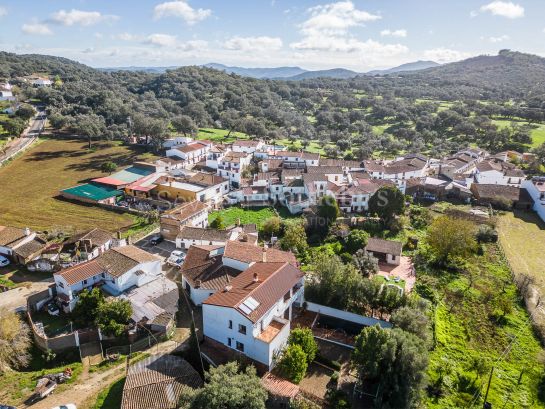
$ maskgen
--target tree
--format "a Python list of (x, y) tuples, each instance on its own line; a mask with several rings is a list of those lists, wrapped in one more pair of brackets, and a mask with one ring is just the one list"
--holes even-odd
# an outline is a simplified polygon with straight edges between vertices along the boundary
[(113, 299), (115, 300), (106, 301), (99, 305), (97, 315), (95, 321), (101, 331), (108, 335), (120, 336), (123, 332), (131, 317), (133, 312), (132, 306), (129, 300), (121, 299)]
[(340, 211), (337, 202), (333, 196), (325, 195), (321, 200), (318, 206), (318, 214), (321, 218), (325, 219), (328, 225), (336, 220), (340, 216)]
[(215, 229), (219, 229), (220, 230), (225, 229), (225, 223), (223, 218), (221, 214), (218, 214), (212, 221), (210, 224), (210, 227)]
[(388, 225), (394, 217), (403, 213), (405, 206), (405, 200), (404, 196), (398, 188), (393, 186), (383, 186), (374, 193), (369, 200), (369, 214), (376, 215), (379, 217)]
[(354, 254), (352, 259), (353, 263), (357, 270), (361, 273), (363, 277), (368, 277), (372, 274), (378, 273), (379, 269), (378, 263), (378, 259), (372, 255), (364, 249), (360, 249)]
[(307, 356), (300, 345), (294, 344), (290, 344), (285, 349), (280, 362), (279, 363), (279, 368), (283, 375), (292, 382), (298, 384), (305, 376), (308, 365)]
[(20, 136), (27, 126), (27, 121), (26, 121), (21, 118), (15, 117), (7, 120), (2, 123), (3, 128), (7, 131), (9, 135), (13, 136), (18, 137)]
[(79, 295), (77, 302), (72, 312), (72, 316), (75, 322), (83, 326), (94, 324), (96, 318), (98, 314), (99, 308), (104, 302), (104, 296), (99, 288), (93, 288), (91, 291), (87, 290), (83, 290)]
[(181, 132), (184, 136), (191, 135), (195, 134), (197, 132), (198, 128), (192, 118), (186, 115), (175, 116), (171, 121), (172, 125), (177, 132)]
[(114, 162), (108, 161), (101, 164), (101, 170), (102, 172), (111, 174), (117, 169), (117, 165)]
[(302, 221), (293, 221), (288, 223), (283, 237), (280, 242), (282, 249), (287, 250), (292, 250), (297, 254), (301, 256), (305, 254), (308, 248), (307, 238), (304, 226)]
[(455, 257), (463, 257), (467, 256), (476, 250), (475, 227), (473, 223), (466, 220), (454, 218), (447, 216), (442, 216), (435, 219), (429, 227), (426, 240), (430, 247), (438, 262), (443, 263)]
[(367, 244), (368, 239), (369, 235), (365, 230), (355, 229), (350, 232), (346, 240), (346, 250), (352, 254), (364, 248)]
[(262, 230), (264, 234), (268, 237), (277, 236), (280, 232), (282, 225), (282, 221), (278, 216), (274, 216), (265, 220), (262, 226)]
[(20, 105), (15, 114), (17, 116), (27, 121), (34, 116), (36, 112), (33, 106), (25, 103)]
[(77, 133), (88, 137), (88, 149), (92, 149), (92, 139), (103, 135), (106, 129), (104, 117), (94, 114), (81, 114), (76, 116), (72, 122), (72, 129)]
[(209, 372), (205, 376), (207, 382), (204, 387), (197, 392), (190, 403), (190, 409), (207, 409), (211, 408), (232, 409), (265, 409), (265, 404), (268, 394), (263, 387), (254, 367), (249, 365), (244, 371), (240, 371), (236, 362), (229, 362), (228, 364), (219, 366), (216, 368), (211, 367)]
[(296, 328), (291, 331), (288, 340), (288, 345), (299, 345), (302, 349), (306, 355), (307, 359), (307, 363), (310, 364), (314, 359), (318, 350), (318, 346), (315, 340), (311, 329), (306, 327), (304, 328)]
[(354, 351), (352, 355), (353, 364), (357, 367), (359, 377), (363, 380), (378, 382), (378, 395), (375, 403), (379, 407), (385, 406), (389, 407), (404, 408), (412, 407), (417, 400), (423, 387), (428, 360), (428, 352), (424, 342), (416, 336), (397, 328), (391, 329), (382, 329), (378, 325), (364, 328), (356, 339)]
[(30, 359), (29, 351), (32, 344), (29, 327), (21, 318), (18, 314), (5, 308), (0, 308), (0, 373), (10, 369), (13, 369), (27, 365)]
[(428, 318), (424, 312), (417, 309), (405, 306), (396, 310), (391, 316), (390, 321), (394, 326), (417, 336), (427, 342), (429, 335), (429, 327), (428, 329), (429, 322)]

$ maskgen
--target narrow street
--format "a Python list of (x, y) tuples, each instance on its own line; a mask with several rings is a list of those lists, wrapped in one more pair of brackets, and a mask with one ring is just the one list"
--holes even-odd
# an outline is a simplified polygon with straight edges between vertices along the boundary
[(9, 142), (4, 150), (0, 155), (0, 165), (2, 164), (24, 150), (33, 143), (43, 130), (46, 120), (46, 114), (44, 109), (39, 109), (36, 115), (31, 121), (30, 125), (23, 133), (20, 138), (17, 138)]

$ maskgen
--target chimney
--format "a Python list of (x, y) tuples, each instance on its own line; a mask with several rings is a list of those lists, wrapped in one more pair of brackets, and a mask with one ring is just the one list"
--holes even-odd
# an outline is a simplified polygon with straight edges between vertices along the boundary
[(259, 281), (258, 273), (256, 271), (253, 275), (253, 282), (256, 283)]
[(200, 279), (199, 279), (197, 280), (196, 281), (196, 288), (199, 288), (200, 287), (202, 283)]
[(267, 248), (265, 247), (263, 247), (262, 254), (262, 262), (267, 262)]
[(27, 226), (24, 230), (25, 237), (26, 236), (30, 236), (31, 232), (31, 231)]
[(230, 285), (225, 286), (224, 288), (224, 292), (227, 292), (231, 290), (232, 289), (232, 285), (228, 284)]

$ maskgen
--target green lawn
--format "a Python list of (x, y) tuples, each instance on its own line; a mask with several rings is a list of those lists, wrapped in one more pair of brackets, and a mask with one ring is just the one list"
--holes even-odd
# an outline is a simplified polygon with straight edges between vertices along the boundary
[(132, 215), (120, 214), (93, 206), (68, 202), (59, 198), (59, 190), (83, 183), (92, 178), (104, 176), (100, 169), (101, 164), (106, 161), (113, 161), (121, 167), (128, 166), (135, 161), (154, 157), (138, 148), (123, 145), (118, 142), (95, 142), (93, 151), (87, 150), (87, 141), (70, 139), (49, 139), (41, 142), (10, 163), (0, 169), (0, 180), (10, 182), (2, 184), (2, 193), (0, 197), (0, 206), (1, 224), (51, 231), (55, 229), (66, 231), (96, 227), (107, 229), (113, 231), (132, 225), (136, 220)]
[[(532, 143), (529, 147), (536, 147), (544, 143), (545, 143), (545, 124), (535, 124), (535, 128), (530, 131), (530, 135), (532, 139)], [(491, 121), (500, 128), (509, 127), (511, 123), (515, 123), (521, 125), (529, 125), (528, 121), (520, 120), (513, 120), (495, 119)]]
[(198, 132), (196, 139), (202, 140), (203, 139), (210, 140), (216, 142), (221, 142), (230, 143), (238, 139), (249, 139), (248, 135), (241, 132), (231, 132), (228, 138), (229, 131), (228, 130), (213, 128), (201, 128)]
[(273, 208), (267, 207), (256, 209), (245, 209), (238, 207), (231, 207), (223, 210), (210, 213), (209, 218), (209, 224), (219, 215), (221, 215), (226, 226), (235, 225), (239, 219), (242, 224), (256, 224), (258, 228), (262, 225), (265, 220), (276, 215)]
[(403, 289), (405, 289), (405, 280), (400, 280), (399, 282), (395, 282), (393, 279), (387, 280), (386, 279), (384, 276), (380, 275), (375, 275), (372, 279), (376, 281), (382, 283), (386, 285), (391, 284), (391, 285), (395, 285), (402, 288)]
[(126, 377), (123, 377), (113, 383), (106, 389), (101, 392), (98, 396), (96, 401), (94, 405), (91, 409), (119, 409), (121, 405), (123, 389)]
[[(430, 354), (430, 361), (428, 372), (430, 387), (437, 395), (425, 395), (426, 408), (466, 408), (479, 391), (484, 394), (491, 366), (495, 368), (488, 399), (494, 407), (529, 408), (544, 408), (544, 403), (538, 400), (539, 382), (545, 374), (543, 365), (538, 363), (537, 357), (542, 349), (529, 321), (528, 315), (519, 297), (507, 267), (496, 244), (485, 247), (484, 255), (471, 257), (468, 261), (467, 270), (463, 273), (440, 271), (417, 270), (417, 291), (433, 291), (438, 301), (435, 312), (435, 347)], [(510, 308), (506, 311), (500, 308), (499, 299), (504, 300)], [(474, 407), (482, 407), (483, 401), (474, 402)]]

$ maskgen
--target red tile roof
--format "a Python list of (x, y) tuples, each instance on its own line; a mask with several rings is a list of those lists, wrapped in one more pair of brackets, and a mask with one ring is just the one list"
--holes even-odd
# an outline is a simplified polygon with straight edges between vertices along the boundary
[(297, 262), (293, 253), (279, 250), (272, 248), (267, 248), (265, 251), (265, 261), (264, 258), (264, 248), (259, 246), (247, 243), (234, 241), (228, 241), (225, 246), (224, 257), (229, 258), (247, 263), (264, 261), (271, 262), (288, 262), (294, 264)]
[(293, 398), (298, 395), (300, 390), (298, 385), (296, 385), (286, 380), (276, 376), (269, 372), (267, 372), (261, 380), (263, 386), (271, 395), (289, 398)]
[(64, 278), (68, 285), (73, 285), (97, 275), (105, 271), (104, 269), (96, 259), (62, 270), (56, 274)]
[[(217, 292), (205, 300), (204, 304), (234, 308), (240, 313), (255, 323), (272, 308), (272, 306), (300, 281), (304, 274), (303, 272), (293, 265), (287, 262), (282, 263), (276, 262), (258, 262), (234, 278), (226, 288), (222, 291)], [(250, 296), (258, 303), (257, 307), (249, 313), (244, 312), (240, 307), (243, 302)]]

